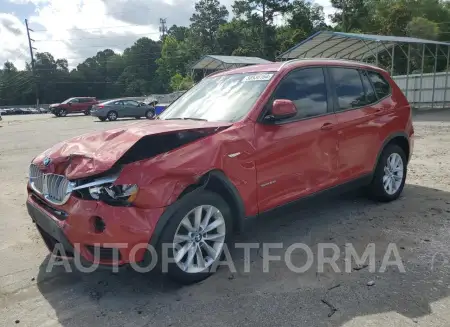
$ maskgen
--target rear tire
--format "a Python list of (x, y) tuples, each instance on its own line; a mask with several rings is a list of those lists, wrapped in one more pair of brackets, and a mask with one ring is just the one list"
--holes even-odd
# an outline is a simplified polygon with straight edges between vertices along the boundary
[(86, 116), (90, 115), (92, 107), (88, 107), (90, 108), (86, 109), (86, 111), (84, 111), (84, 113)]
[(117, 112), (113, 111), (109, 111), (111, 112), (108, 112), (107, 117), (109, 121), (113, 121), (117, 120), (118, 117)]
[(402, 148), (395, 144), (389, 144), (383, 151), (380, 157), (371, 183), (369, 187), (369, 196), (377, 201), (386, 202), (392, 201), (398, 198), (403, 190), (407, 174), (407, 160), (406, 155)]
[(138, 120), (142, 118), (140, 116), (136, 116), (135, 119), (139, 119)]
[[(216, 271), (217, 265), (223, 254), (223, 250), (230, 238), (233, 230), (232, 225), (233, 222), (230, 209), (228, 205), (221, 196), (216, 193), (205, 191), (200, 191), (194, 197), (187, 195), (179, 200), (180, 204), (179, 208), (169, 220), (162, 233), (158, 243), (158, 258), (162, 258), (164, 262), (162, 248), (163, 244), (169, 244), (167, 254), (169, 258), (166, 272), (171, 279), (183, 284), (189, 284), (201, 281), (209, 277)], [(179, 251), (177, 251), (171, 247), (174, 243), (178, 239)], [(186, 219), (191, 223), (191, 231), (185, 227)], [(180, 257), (178, 262), (170, 262), (176, 259), (177, 254)], [(200, 214), (199, 215), (200, 220), (196, 220), (196, 214)], [(211, 216), (207, 220), (207, 214)], [(182, 250), (185, 254), (180, 254)]]

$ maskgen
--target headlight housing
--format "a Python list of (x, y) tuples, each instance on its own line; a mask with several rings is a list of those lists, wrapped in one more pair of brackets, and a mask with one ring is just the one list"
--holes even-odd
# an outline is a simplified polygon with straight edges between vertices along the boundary
[(99, 200), (111, 205), (122, 206), (128, 206), (132, 204), (136, 198), (139, 190), (137, 184), (123, 184), (119, 185), (113, 184), (119, 176), (112, 176), (100, 178), (91, 182), (77, 186), (72, 190), (79, 192), (82, 198), (89, 198), (93, 200)]
[(109, 185), (93, 186), (88, 188), (89, 193), (93, 199), (106, 201), (110, 200), (123, 201), (131, 203), (135, 200), (137, 195), (138, 189), (137, 185), (132, 184), (115, 185), (111, 184)]

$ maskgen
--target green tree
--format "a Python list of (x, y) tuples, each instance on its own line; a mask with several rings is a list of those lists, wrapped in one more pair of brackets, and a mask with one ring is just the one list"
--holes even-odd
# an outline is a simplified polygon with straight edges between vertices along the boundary
[(289, 0), (236, 0), (233, 6), (233, 10), (236, 16), (240, 18), (246, 18), (249, 23), (254, 26), (259, 28), (260, 34), (258, 39), (261, 40), (260, 47), (260, 53), (265, 58), (273, 60), (275, 56), (276, 50), (274, 46), (276, 45), (275, 34), (274, 19), (288, 12), (291, 7)]
[(179, 91), (186, 90), (192, 87), (194, 83), (192, 77), (188, 75), (188, 76), (183, 77), (181, 74), (177, 73), (171, 77), (170, 86), (172, 91)]
[(344, 32), (350, 32), (356, 29), (359, 30), (364, 30), (367, 25), (369, 17), (368, 5), (369, 1), (363, 0), (330, 0), (332, 5), (337, 11), (332, 15), (330, 17), (333, 23), (337, 24), (336, 28)]
[(199, 46), (203, 53), (215, 54), (220, 48), (217, 39), (217, 34), (221, 25), (226, 23), (229, 13), (225, 6), (220, 4), (219, 0), (201, 0), (195, 4), (195, 11), (190, 19), (191, 23), (190, 27), (192, 34), (190, 35), (195, 35), (196, 43)]

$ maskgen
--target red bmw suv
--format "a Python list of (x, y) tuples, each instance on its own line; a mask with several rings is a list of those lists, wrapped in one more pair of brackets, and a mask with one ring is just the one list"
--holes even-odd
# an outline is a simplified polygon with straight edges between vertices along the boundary
[(216, 73), (206, 78), (179, 98), (155, 120), (80, 136), (58, 144), (34, 158), (30, 167), (27, 205), (29, 213), (50, 250), (60, 243), (68, 257), (79, 254), (83, 260), (104, 265), (121, 265), (140, 263), (148, 258), (146, 246), (150, 244), (157, 255), (162, 253), (164, 243), (173, 246), (166, 253), (170, 260), (167, 272), (172, 278), (188, 283), (206, 278), (220, 259), (224, 246), (234, 232), (242, 229), (245, 219), (309, 196), (343, 188), (364, 186), (371, 197), (380, 201), (390, 201), (398, 198), (404, 186), (408, 164), (413, 148), (413, 129), (410, 105), (400, 89), (383, 69), (356, 62), (323, 59), (319, 60), (299, 60), (246, 67)]
[(49, 107), (50, 112), (52, 113), (57, 117), (64, 117), (68, 114), (75, 113), (84, 113), (85, 115), (89, 115), (91, 110), (94, 105), (98, 104), (97, 98), (93, 97), (76, 97), (67, 99), (61, 103), (51, 104)]

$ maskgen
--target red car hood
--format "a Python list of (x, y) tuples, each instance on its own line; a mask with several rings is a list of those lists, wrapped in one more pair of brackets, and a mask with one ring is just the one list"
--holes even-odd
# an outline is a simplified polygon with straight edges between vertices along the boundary
[[(155, 120), (143, 123), (138, 123), (119, 128), (82, 135), (57, 144), (36, 157), (32, 162), (45, 171), (64, 175), (71, 180), (99, 174), (108, 170), (138, 141), (143, 137), (151, 135), (163, 134), (172, 132), (192, 130), (207, 130), (230, 126), (230, 123), (196, 121), (188, 120), (184, 121), (176, 120)], [(47, 162), (47, 166), (43, 163)]]

